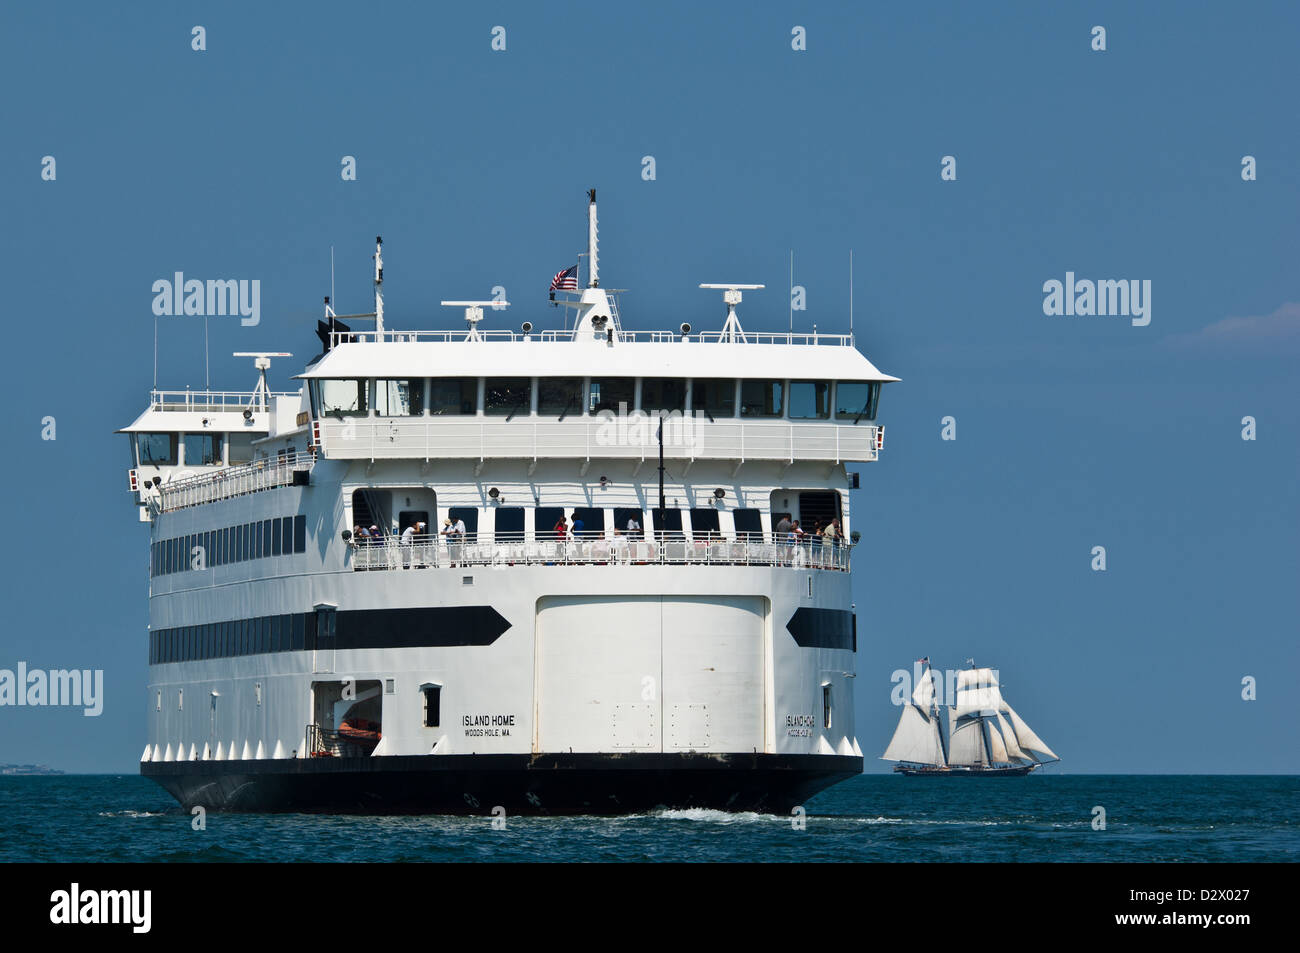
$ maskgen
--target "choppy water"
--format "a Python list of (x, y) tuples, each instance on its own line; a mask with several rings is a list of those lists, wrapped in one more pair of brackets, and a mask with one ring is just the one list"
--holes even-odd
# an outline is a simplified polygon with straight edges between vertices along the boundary
[[(1135, 861), (1300, 861), (1300, 778), (1253, 776), (1074, 776), (1059, 774), (1018, 779), (934, 780), (872, 775), (841, 783), (808, 803), (805, 829), (796, 830), (791, 817), (705, 810), (663, 810), (622, 818), (507, 818), (504, 831), (493, 829), (491, 818), (208, 814), (206, 831), (192, 831), (191, 819), (156, 784), (134, 776), (0, 777), (0, 861), (642, 861)], [(1096, 806), (1106, 809), (1106, 830), (1092, 828)]]

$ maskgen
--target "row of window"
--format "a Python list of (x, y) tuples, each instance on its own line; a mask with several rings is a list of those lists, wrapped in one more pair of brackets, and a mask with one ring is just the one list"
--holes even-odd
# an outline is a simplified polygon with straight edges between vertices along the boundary
[(306, 515), (300, 515), (274, 518), (156, 541), (152, 546), (151, 574), (156, 576), (191, 570), (200, 570), (216, 566), (262, 558), (306, 552)]
[(193, 467), (233, 465), (251, 462), (254, 458), (252, 443), (255, 438), (265, 437), (265, 433), (240, 432), (226, 434), (215, 432), (183, 433), (167, 432), (135, 433), (132, 466), (171, 466), (180, 465)]
[[(611, 510), (589, 507), (536, 507), (494, 506), (494, 539), (498, 541), (525, 540), (527, 533), (525, 515), (530, 508), (533, 512), (532, 531), (535, 539), (544, 539), (559, 535), (559, 524), (563, 521), (582, 524), (580, 532), (583, 536), (604, 537), (606, 528), (629, 532), (629, 523), (635, 523), (634, 532), (647, 530), (642, 508), (615, 507)], [(718, 535), (721, 531), (719, 510), (713, 507), (689, 508), (690, 530), (695, 536)], [(657, 510), (650, 511), (651, 527), (656, 533), (662, 532), (681, 537), (684, 531), (683, 509), (666, 507), (661, 516)], [(761, 510), (749, 508), (731, 509), (736, 535), (762, 534)], [(479, 509), (470, 507), (450, 507), (446, 512), (451, 521), (464, 521), (468, 542), (475, 542), (479, 526)], [(411, 510), (399, 512), (399, 532), (418, 521), (433, 527), (428, 511)], [(606, 513), (612, 513), (612, 523), (607, 522)]]
[[(154, 664), (189, 661), (286, 651), (300, 651), (308, 648), (308, 631), (314, 636), (317, 623), (317, 612), (265, 616), (206, 624), (166, 628), (150, 632), (149, 663)], [(334, 615), (326, 612), (322, 617)]]
[(461, 415), (522, 416), (532, 413), (560, 418), (611, 411), (683, 412), (689, 409), (707, 417), (830, 419), (833, 411), (836, 420), (873, 421), (877, 415), (881, 383), (864, 381), (766, 380), (643, 378), (559, 378), (493, 377), (486, 378), (368, 379), (313, 380), (310, 385), (313, 409), (317, 417), (375, 415), (380, 417)]

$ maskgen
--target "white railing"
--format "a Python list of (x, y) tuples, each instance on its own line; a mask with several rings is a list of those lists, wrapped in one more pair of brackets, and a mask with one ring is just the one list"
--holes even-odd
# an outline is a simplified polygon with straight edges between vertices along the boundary
[[(257, 406), (261, 397), (252, 391), (238, 392), (204, 390), (200, 391), (186, 390), (182, 391), (160, 390), (155, 389), (150, 392), (150, 409), (171, 412), (181, 411), (202, 412), (236, 411)], [(273, 393), (268, 395), (267, 399), (278, 397), (297, 397), (299, 394)]]
[(495, 537), (487, 533), (470, 533), (463, 542), (432, 535), (415, 536), (409, 543), (393, 536), (348, 541), (350, 565), (355, 570), (382, 570), (468, 567), (473, 566), (504, 567), (518, 565), (689, 565), (774, 566), (849, 571), (851, 544), (812, 539), (797, 543), (767, 540), (760, 534), (741, 534), (738, 539), (702, 538), (630, 539), (626, 536), (554, 539), (527, 539), (518, 534)]
[(251, 463), (222, 469), (209, 473), (161, 484), (156, 488), (160, 510), (166, 512), (277, 487), (292, 485), (295, 471), (311, 471), (315, 463), (315, 456), (309, 452), (297, 452), (258, 460)]
[[(685, 336), (673, 331), (619, 331), (617, 339), (622, 343), (716, 343), (845, 346), (853, 347), (854, 335), (784, 332), (745, 332), (736, 339), (724, 336), (722, 331), (697, 331)], [(349, 343), (446, 343), (463, 342), (468, 339), (466, 329), (401, 331), (400, 330), (331, 332), (331, 347)], [(518, 341), (567, 342), (575, 340), (574, 330), (553, 330), (535, 331), (525, 334), (520, 331), (496, 330), (478, 330), (477, 338), (489, 341)]]
[[(326, 457), (358, 459), (606, 458), (646, 460), (658, 456), (657, 418), (637, 414), (620, 417), (571, 417), (565, 421), (521, 415), (509, 421), (502, 417), (455, 416), (404, 418), (328, 418), (320, 421), (321, 443)], [(703, 415), (675, 415), (665, 420), (665, 456), (672, 459), (702, 459), (794, 461), (867, 462), (877, 460), (877, 424), (720, 419), (710, 422)]]

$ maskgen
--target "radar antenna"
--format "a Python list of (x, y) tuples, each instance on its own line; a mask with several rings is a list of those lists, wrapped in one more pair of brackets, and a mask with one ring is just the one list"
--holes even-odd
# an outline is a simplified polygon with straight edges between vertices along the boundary
[(724, 290), (723, 299), (727, 306), (728, 310), (726, 321), (723, 328), (720, 340), (733, 343), (737, 341), (744, 343), (746, 339), (736, 314), (736, 306), (743, 300), (742, 291), (764, 289), (766, 285), (760, 284), (712, 283), (703, 283), (698, 286), (702, 289)]
[(464, 341), (479, 341), (483, 340), (478, 330), (478, 324), (483, 320), (483, 308), (488, 307), (499, 310), (509, 306), (509, 301), (444, 301), (440, 302), (442, 306), (451, 307), (463, 307), (468, 330)]
[(254, 357), (255, 368), (259, 371), (259, 380), (249, 405), (249, 409), (257, 409), (263, 412), (267, 411), (269, 399), (269, 389), (267, 384), (266, 375), (271, 363), (271, 358), (287, 357), (293, 356), (288, 352), (234, 352), (231, 356), (240, 357)]

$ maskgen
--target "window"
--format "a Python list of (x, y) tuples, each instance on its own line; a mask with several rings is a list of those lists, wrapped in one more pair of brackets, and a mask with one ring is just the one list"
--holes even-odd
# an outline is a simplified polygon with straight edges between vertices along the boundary
[(771, 380), (746, 380), (741, 382), (741, 417), (781, 417), (783, 413), (783, 385), (781, 381)]
[(281, 541), (280, 550), (282, 554), (290, 554), (294, 552), (294, 548), (293, 531), (294, 521), (292, 517), (286, 517), (282, 519), (281, 532)]
[(424, 379), (376, 380), (376, 396), (375, 407), (377, 415), (389, 417), (404, 416), (422, 416), (424, 407), (423, 395), (424, 389)]
[(528, 413), (531, 399), (531, 382), (529, 378), (487, 378), (485, 389), (485, 413), (489, 415), (510, 416), (520, 413)]
[(789, 416), (794, 419), (813, 419), (829, 417), (829, 408), (830, 386), (828, 382), (818, 381), (792, 381), (790, 387), (790, 399)]
[(642, 381), (641, 409), (652, 414), (656, 411), (685, 411), (685, 381), (679, 379), (647, 378)]
[(254, 439), (262, 438), (267, 435), (263, 433), (237, 432), (228, 435), (228, 445), (229, 463), (233, 465), (251, 462), (254, 457), (252, 444)]
[(832, 686), (828, 683), (822, 685), (824, 722), (823, 727), (829, 730), (832, 726)]
[(440, 728), (440, 700), (441, 686), (434, 684), (427, 684), (420, 686), (424, 697), (424, 727)]
[(690, 509), (692, 534), (695, 539), (702, 539), (712, 537), (717, 538), (720, 534), (719, 512), (713, 507), (706, 507), (704, 508), (694, 508)]
[(260, 555), (263, 557), (268, 557), (272, 555), (271, 525), (271, 520), (268, 519), (261, 522), (260, 547)]
[(279, 556), (282, 552), (282, 518), (274, 518), (271, 522), (271, 556)]
[(290, 640), (289, 649), (296, 651), (305, 649), (305, 630), (306, 616), (302, 613), (296, 613), (291, 616), (290, 623)]
[(367, 412), (367, 394), (368, 382), (364, 380), (320, 380), (321, 416), (364, 416)]
[(520, 507), (496, 507), (495, 520), (495, 541), (512, 541), (519, 542), (524, 540), (524, 509)]
[(178, 435), (174, 433), (142, 433), (137, 435), (137, 444), (139, 451), (139, 462), (141, 466), (148, 465), (158, 466), (167, 465), (173, 465), (177, 464)]
[(594, 415), (606, 409), (616, 414), (626, 413), (632, 410), (634, 402), (634, 386), (635, 382), (633, 378), (593, 378), (590, 383), (589, 400), (589, 412)]
[(472, 543), (476, 541), (476, 534), (478, 526), (478, 509), (469, 507), (449, 507), (448, 516), (452, 521), (453, 527), (459, 519), (465, 523), (466, 535), (462, 542)]
[(879, 381), (866, 382), (848, 381), (839, 381), (836, 388), (836, 419), (842, 419), (875, 421), (877, 414), (881, 385)]
[(433, 378), (430, 384), (430, 396), (429, 405), (430, 413), (434, 415), (475, 415), (477, 407), (477, 380), (472, 378)]
[(535, 511), (535, 540), (554, 540), (559, 537), (555, 529), (558, 522), (565, 517), (565, 510), (560, 507), (538, 507)]
[(306, 532), (305, 515), (299, 514), (294, 517), (293, 526), (294, 538), (293, 553), (306, 553)]
[(538, 383), (538, 416), (557, 416), (582, 413), (582, 378), (539, 378)]
[(711, 419), (718, 417), (735, 417), (735, 381), (731, 379), (697, 379), (693, 381), (692, 394), (692, 408), (697, 413), (702, 413)]
[[(615, 507), (613, 513), (615, 527), (627, 535), (642, 537), (645, 525), (642, 510), (638, 508), (631, 508)], [(635, 521), (637, 529), (629, 529), (629, 521)]]
[(682, 514), (680, 509), (670, 508), (662, 511), (655, 509), (652, 513), (655, 531), (663, 538), (672, 538), (679, 539), (683, 538), (682, 527)]
[[(572, 514), (574, 534), (580, 538), (595, 539), (604, 537), (604, 509), (580, 507), (574, 509)], [(578, 526), (579, 521), (582, 525)]]

